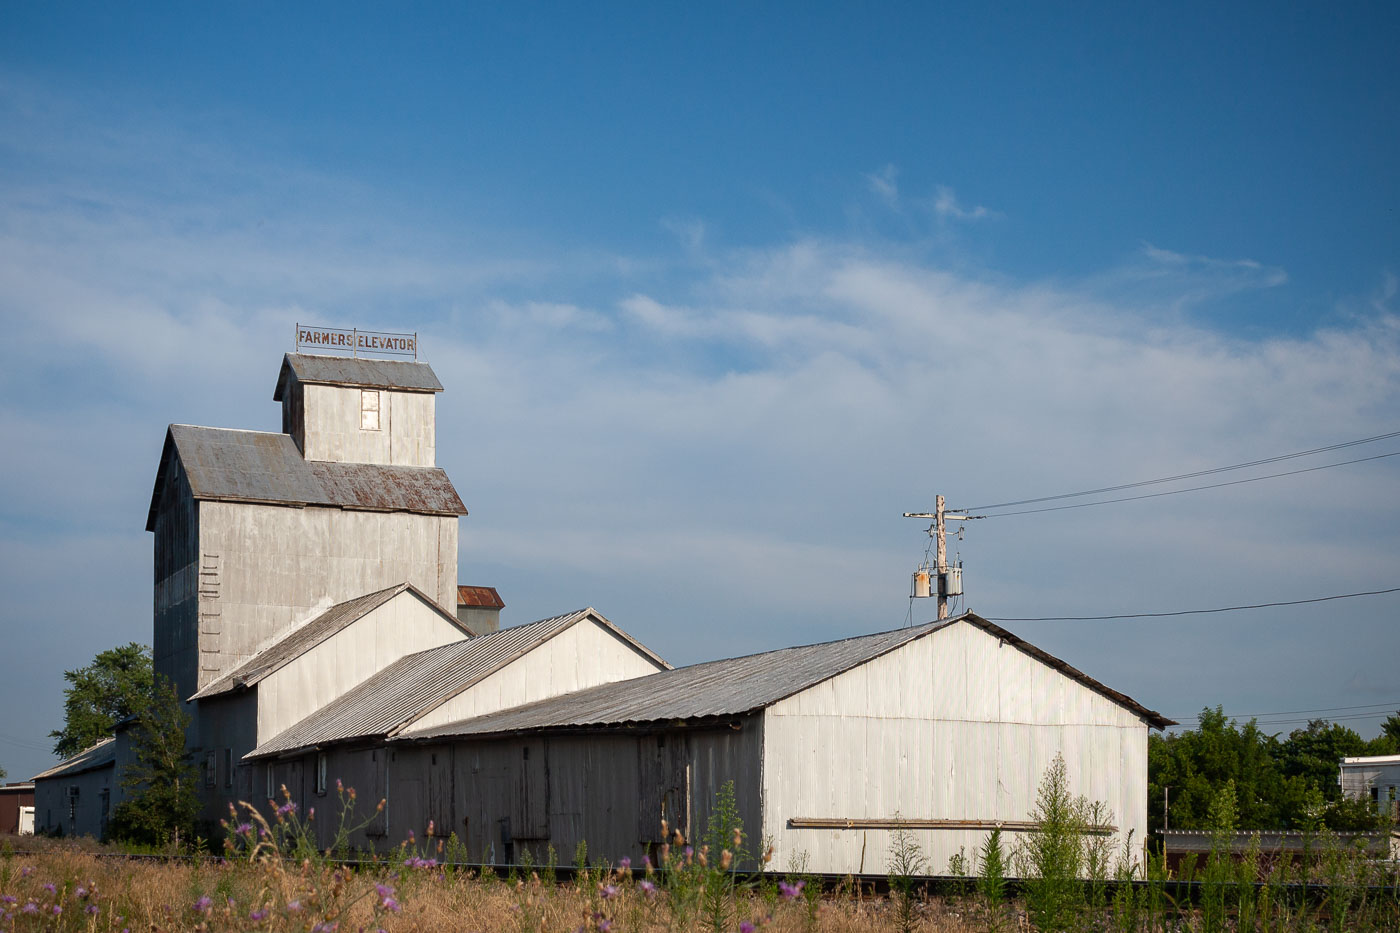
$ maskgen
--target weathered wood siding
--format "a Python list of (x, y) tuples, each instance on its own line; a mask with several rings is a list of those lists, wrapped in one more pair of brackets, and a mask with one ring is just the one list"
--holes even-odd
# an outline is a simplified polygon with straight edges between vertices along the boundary
[(257, 683), (256, 742), (266, 741), (337, 698), (350, 689), (406, 655), (465, 639), (463, 631), (421, 600), (416, 594), (404, 591)]
[(175, 687), (179, 698), (185, 699), (197, 690), (198, 674), (199, 506), (192, 496), (187, 477), (172, 447), (166, 454), (167, 479), (161, 492), (154, 532), (153, 660), (155, 673)]
[[(527, 850), (536, 862), (546, 861), (551, 845), (562, 862), (571, 861), (579, 842), (586, 842), (590, 860), (614, 862), (626, 855), (636, 864), (661, 841), (661, 818), (693, 840), (703, 836), (717, 792), (731, 779), (750, 850), (757, 856), (760, 843), (759, 758), (763, 746), (761, 718), (752, 716), (735, 727), (712, 730), (673, 730), (660, 734), (614, 733), (517, 737), (426, 745), (395, 743), (388, 747), (329, 750), (328, 763), (329, 800), (305, 799), (318, 810), (320, 844), (329, 845), (336, 803), (333, 790), (336, 777), (357, 791), (356, 823), (373, 816), (381, 788), (388, 804), (368, 830), (353, 835), (351, 845), (383, 851), (399, 845), (412, 831), (416, 844), (429, 851), (454, 832), (473, 860), (499, 864), (519, 861)], [(300, 759), (307, 774), (314, 775), (315, 754)]]
[(435, 395), (431, 392), (411, 392), (388, 389), (370, 390), (378, 392), (379, 430), (368, 430), (361, 427), (362, 390), (358, 388), (312, 384), (303, 386), (301, 412), (304, 433), (297, 439), (307, 460), (417, 466), (435, 466)]
[[(765, 711), (762, 830), (776, 841), (778, 867), (805, 854), (811, 869), (824, 872), (885, 871), (891, 831), (887, 829), (794, 829), (787, 824), (792, 818), (881, 819), (1028, 820), (1039, 783), (1057, 753), (1064, 755), (1073, 792), (1107, 804), (1119, 829), (1115, 842), (1120, 847), (1129, 829), (1139, 844), (1146, 828), (1147, 725), (1133, 713), (973, 625), (956, 624), (779, 702)], [(970, 853), (985, 840), (986, 830), (915, 830), (933, 872), (945, 871), (950, 857), (962, 850)]]
[(200, 688), (245, 660), (271, 639), (331, 605), (403, 582), (412, 583), (450, 612), (455, 610), (456, 584), (457, 522), (456, 517), (257, 505), (248, 503), (202, 502), (199, 508), (199, 547), (201, 554), (199, 605)]
[(652, 674), (664, 668), (603, 626), (589, 618), (577, 623), (414, 722), (413, 729), (430, 728), (597, 685)]
[[(38, 833), (57, 833), (66, 837), (89, 836), (100, 839), (104, 833), (113, 803), (111, 798), (114, 788), (114, 766), (110, 764), (103, 767), (77, 774), (35, 781), (35, 826)], [(77, 798), (70, 797), (69, 788), (77, 788)]]

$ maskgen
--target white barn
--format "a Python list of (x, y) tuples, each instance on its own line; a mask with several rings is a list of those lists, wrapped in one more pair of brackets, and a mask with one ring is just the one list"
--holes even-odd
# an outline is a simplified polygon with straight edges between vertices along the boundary
[[(640, 859), (662, 841), (662, 821), (691, 835), (704, 828), (715, 794), (731, 780), (752, 847), (771, 840), (780, 863), (802, 856), (814, 872), (883, 872), (895, 820), (912, 830), (937, 871), (960, 849), (973, 850), (993, 825), (1024, 830), (1042, 776), (1056, 754), (1064, 755), (1074, 791), (1108, 805), (1118, 841), (1145, 836), (1147, 732), (1170, 721), (974, 614), (916, 627), (675, 669), (591, 608), (498, 631), (499, 593), (457, 584), (457, 523), (467, 510), (435, 457), (435, 397), (443, 388), (426, 363), (286, 354), (273, 395), (284, 411), (281, 434), (171, 425), (161, 454), (146, 527), (154, 534), (154, 652), (157, 673), (172, 682), (193, 716), (187, 743), (199, 767), (204, 826), (212, 829), (232, 801), (264, 802), (285, 790), (306, 810), (334, 812), (336, 779), (356, 788), (364, 827), (352, 843), (382, 851), (414, 835), (458, 839), (474, 857), (497, 862), (572, 850), (579, 841), (603, 857)], [(118, 738), (36, 778), (40, 829), (98, 833), (117, 802), (130, 743)]]
[[(1147, 732), (1171, 722), (989, 622), (967, 613), (945, 622), (660, 672), (492, 711), (473, 704), (446, 705), (390, 730), (382, 724), (356, 735), (345, 729), (346, 705), (337, 703), (255, 750), (249, 760), (320, 765), (387, 798), (389, 807), (362, 844), (395, 843), (409, 834), (456, 835), (473, 856), (508, 862), (526, 848), (540, 861), (549, 847), (568, 854), (582, 840), (603, 857), (640, 859), (662, 841), (661, 820), (691, 835), (704, 829), (715, 794), (730, 780), (751, 841), (770, 840), (779, 859), (802, 858), (814, 872), (884, 872), (890, 832), (898, 823), (913, 832), (937, 871), (960, 849), (974, 850), (994, 825), (1013, 833), (1026, 829), (1039, 782), (1056, 754), (1064, 755), (1074, 791), (1108, 805), (1116, 844), (1141, 842), (1146, 832)], [(383, 685), (347, 696), (351, 707), (371, 708), (383, 702)]]

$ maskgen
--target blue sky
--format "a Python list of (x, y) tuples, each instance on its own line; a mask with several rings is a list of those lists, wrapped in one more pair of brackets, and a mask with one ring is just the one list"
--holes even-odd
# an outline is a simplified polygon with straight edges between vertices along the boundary
[[(1047, 494), (1204, 468), (1396, 430), (1400, 417), (1399, 84), (1393, 62), (1400, 12), (1385, 3), (1283, 10), (1267, 4), (944, 11), (929, 5), (512, 5), (507, 8), (333, 4), (140, 7), (12, 5), (0, 33), (0, 359), (6, 497), (0, 511), (0, 621), (26, 669), (0, 680), (2, 708), (32, 711), (0, 726), (0, 766), (22, 777), (46, 763), (44, 735), (61, 721), (61, 673), (112, 643), (149, 639), (150, 540), (141, 528), (163, 427), (171, 421), (276, 429), (271, 385), (295, 321), (419, 331), (442, 382), (439, 456), (472, 511), (462, 527), (462, 581), (499, 585), (515, 623), (591, 603), (676, 663), (894, 627), (906, 620), (908, 575), (922, 554), (921, 526), (897, 518), (943, 491), (954, 504)], [(971, 525), (961, 546), (971, 607), (985, 615), (1030, 616), (1189, 608), (1394, 586), (1400, 520), (1394, 459), (1218, 491)], [(1238, 713), (1397, 702), (1395, 597), (1164, 624), (1026, 623), (1015, 630), (1169, 716), (1219, 702)]]

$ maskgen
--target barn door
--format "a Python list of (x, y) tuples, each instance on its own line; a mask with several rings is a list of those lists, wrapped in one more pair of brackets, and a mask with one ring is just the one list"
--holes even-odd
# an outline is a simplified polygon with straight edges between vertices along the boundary
[(533, 741), (522, 744), (515, 798), (510, 830), (515, 839), (536, 840), (549, 838), (548, 809), (548, 792), (549, 780), (546, 744), (542, 741)]
[(639, 813), (639, 842), (648, 843), (664, 841), (661, 823), (665, 821), (670, 832), (678, 830), (690, 838), (690, 779), (686, 737), (679, 733), (639, 738), (639, 785), (641, 805)]

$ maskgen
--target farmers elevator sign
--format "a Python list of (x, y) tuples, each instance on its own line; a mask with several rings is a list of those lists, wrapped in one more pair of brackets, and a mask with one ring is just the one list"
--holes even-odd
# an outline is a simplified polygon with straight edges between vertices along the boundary
[(305, 350), (321, 350), (339, 352), (350, 351), (352, 356), (371, 355), (410, 356), (417, 360), (418, 341), (416, 333), (377, 332), (364, 330), (302, 326), (298, 324), (296, 328), (296, 348), (298, 352)]

